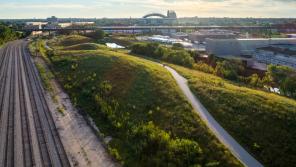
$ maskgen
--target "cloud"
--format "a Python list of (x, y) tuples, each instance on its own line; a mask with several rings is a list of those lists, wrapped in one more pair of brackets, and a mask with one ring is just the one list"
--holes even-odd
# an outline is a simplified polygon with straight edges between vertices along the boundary
[(80, 4), (65, 4), (61, 3), (55, 4), (50, 3), (42, 4), (35, 4), (17, 3), (5, 3), (0, 5), (0, 10), (1, 8), (6, 9), (77, 9), (88, 8), (90, 7)]
[(296, 0), (146, 0), (142, 1), (136, 0), (67, 0), (60, 1), (56, 0), (46, 0), (42, 3), (36, 0), (12, 0), (8, 1), (0, 0), (0, 17), (11, 17), (14, 15), (19, 14), (19, 11), (23, 11), (23, 16), (29, 16), (33, 17), (37, 15), (40, 17), (46, 17), (46, 15), (56, 15), (59, 17), (130, 17), (128, 16), (139, 17), (151, 12), (160, 12), (165, 14), (167, 10), (175, 10), (179, 16), (221, 17), (296, 17)]

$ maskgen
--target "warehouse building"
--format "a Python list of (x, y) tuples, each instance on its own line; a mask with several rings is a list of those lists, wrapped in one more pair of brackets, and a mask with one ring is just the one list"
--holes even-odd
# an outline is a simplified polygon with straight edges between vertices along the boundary
[(255, 39), (207, 39), (206, 42), (206, 51), (211, 54), (213, 54), (217, 56), (230, 56), (249, 55), (253, 55), (255, 52), (257, 48), (268, 47), (266, 46), (275, 45), (280, 45), (278, 44), (287, 45), (296, 45), (296, 39), (294, 38), (273, 38), (271, 39), (257, 38)]
[(201, 43), (205, 42), (207, 38), (214, 39), (233, 39), (237, 37), (238, 37), (238, 33), (231, 31), (227, 30), (215, 29), (212, 29), (208, 30), (201, 30), (191, 33), (188, 35), (188, 39), (192, 41), (193, 42), (197, 41), (197, 42)]

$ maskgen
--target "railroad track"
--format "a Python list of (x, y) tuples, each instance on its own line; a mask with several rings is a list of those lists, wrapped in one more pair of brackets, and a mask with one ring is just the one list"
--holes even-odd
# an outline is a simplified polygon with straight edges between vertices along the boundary
[(28, 44), (23, 41), (15, 41), (7, 44), (4, 48), (0, 49), (0, 166), (5, 166), (27, 167), (34, 166), (41, 167), (45, 166), (64, 167), (70, 166), (70, 164), (56, 128), (53, 118), (48, 107), (38, 72), (32, 61), (26, 46)]

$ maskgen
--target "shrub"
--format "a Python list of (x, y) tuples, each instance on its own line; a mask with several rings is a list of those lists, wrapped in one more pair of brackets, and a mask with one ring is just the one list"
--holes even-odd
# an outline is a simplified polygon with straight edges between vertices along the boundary
[(86, 36), (95, 40), (100, 40), (104, 38), (105, 36), (105, 32), (104, 31), (100, 29), (96, 29), (95, 31), (90, 33), (86, 34)]
[(191, 140), (185, 139), (172, 139), (170, 135), (164, 131), (155, 126), (151, 121), (148, 124), (140, 126), (136, 128), (133, 135), (132, 140), (134, 144), (133, 148), (135, 156), (140, 159), (144, 159), (145, 164), (142, 165), (147, 166), (169, 166), (171, 165), (180, 167), (185, 166), (195, 165), (199, 165), (199, 164), (203, 158), (202, 154), (202, 150), (196, 142)]
[(203, 61), (200, 61), (198, 62), (193, 65), (193, 69), (201, 71), (208, 73), (212, 73), (211, 74), (215, 72), (213, 71), (215, 71), (213, 67), (207, 64), (202, 62)]
[(296, 71), (290, 67), (273, 65), (269, 65), (266, 74), (266, 78), (270, 78), (269, 79), (267, 84), (271, 86), (278, 86), (280, 89), (282, 94), (295, 98), (296, 98)]
[(158, 59), (172, 63), (179, 65), (181, 65), (187, 67), (193, 67), (194, 61), (193, 56), (192, 58), (191, 52), (189, 52), (179, 47), (177, 48), (179, 49), (173, 48), (168, 48), (161, 46), (157, 43), (139, 43), (132, 45), (131, 48), (132, 53), (142, 55), (153, 58)]
[(216, 75), (221, 77), (224, 78), (231, 80), (237, 80), (239, 75), (244, 69), (241, 62), (237, 61), (227, 61), (225, 60), (221, 62), (217, 62), (216, 68), (215, 69), (215, 73)]

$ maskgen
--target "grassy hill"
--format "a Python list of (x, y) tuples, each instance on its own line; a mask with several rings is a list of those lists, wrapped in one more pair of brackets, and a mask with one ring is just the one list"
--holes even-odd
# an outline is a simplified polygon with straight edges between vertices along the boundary
[(55, 43), (61, 46), (71, 46), (73, 45), (86, 43), (93, 42), (93, 39), (83, 36), (77, 35), (71, 35), (67, 36), (63, 36), (59, 37)]
[(83, 44), (78, 44), (69, 46), (64, 48), (64, 50), (96, 50), (102, 48), (100, 47), (105, 47), (103, 46), (98, 44), (92, 43), (81, 43)]
[(288, 166), (295, 166), (296, 162), (296, 101), (291, 99), (270, 93), (238, 86), (228, 81), (222, 79), (213, 75), (203, 73), (198, 71), (192, 70), (178, 66), (172, 66), (184, 76), (189, 79), (189, 84), (194, 93), (202, 102), (211, 113), (223, 126), (235, 138), (246, 148), (258, 158), (262, 162), (267, 166), (273, 167)]
[(223, 166), (228, 167), (241, 165), (219, 142), (209, 131), (205, 125), (193, 111), (191, 107), (182, 94), (171, 75), (162, 67), (150, 61), (144, 59), (131, 56), (121, 52), (116, 52), (103, 47), (98, 50), (66, 50), (60, 45), (67, 43), (68, 49), (71, 48), (65, 40), (76, 41), (74, 36), (58, 38), (58, 40), (49, 42), (50, 46), (55, 49), (55, 54), (49, 57), (56, 77), (64, 87), (77, 107), (88, 113), (93, 119), (102, 132), (107, 136), (111, 136), (112, 140), (108, 145), (110, 153), (122, 162), (124, 166), (194, 166)]

